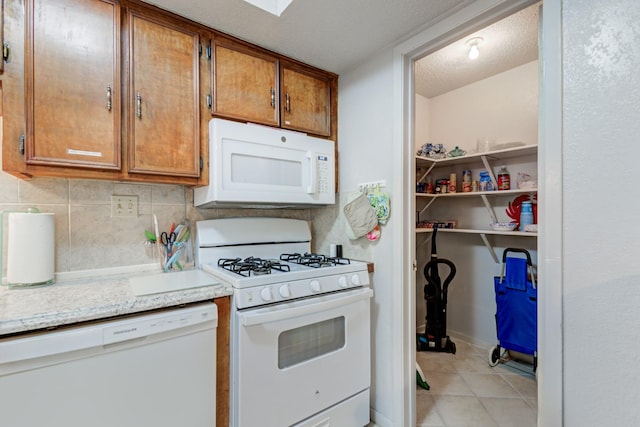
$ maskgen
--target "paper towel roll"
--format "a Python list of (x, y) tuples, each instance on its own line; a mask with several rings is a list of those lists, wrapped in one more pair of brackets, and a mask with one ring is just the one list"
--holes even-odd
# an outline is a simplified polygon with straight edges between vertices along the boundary
[(41, 285), (53, 283), (54, 279), (55, 231), (53, 213), (8, 213), (7, 258), (7, 281), (10, 286), (22, 286)]

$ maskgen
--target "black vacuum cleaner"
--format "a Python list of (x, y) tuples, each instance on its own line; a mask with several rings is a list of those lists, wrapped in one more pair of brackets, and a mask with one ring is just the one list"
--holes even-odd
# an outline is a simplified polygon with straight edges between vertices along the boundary
[[(456, 267), (450, 260), (446, 259), (438, 258), (436, 248), (436, 242), (437, 228), (434, 227), (432, 237), (431, 258), (424, 268), (424, 275), (427, 282), (424, 287), (424, 296), (426, 303), (426, 323), (425, 332), (421, 334), (417, 334), (417, 351), (446, 352), (456, 354), (456, 347), (446, 333), (447, 295), (448, 287), (456, 273)], [(439, 267), (441, 264), (449, 267), (449, 273), (442, 283), (439, 273)]]

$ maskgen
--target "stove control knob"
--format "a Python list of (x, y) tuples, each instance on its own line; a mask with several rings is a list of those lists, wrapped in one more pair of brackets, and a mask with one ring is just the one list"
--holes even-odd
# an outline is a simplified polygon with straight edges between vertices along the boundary
[(321, 290), (320, 282), (317, 280), (315, 279), (310, 282), (310, 288), (312, 292), (320, 292)]
[(272, 300), (273, 298), (270, 288), (263, 288), (260, 293), (261, 297), (263, 301), (268, 302)]
[(290, 298), (291, 296), (291, 294), (290, 289), (288, 284), (283, 284), (279, 289), (279, 293), (282, 298)]
[(343, 275), (338, 278), (338, 284), (341, 288), (345, 288), (349, 285), (348, 284), (346, 276)]
[(360, 279), (358, 275), (359, 274), (355, 274), (351, 276), (351, 283), (356, 286), (358, 286), (362, 283), (360, 283)]

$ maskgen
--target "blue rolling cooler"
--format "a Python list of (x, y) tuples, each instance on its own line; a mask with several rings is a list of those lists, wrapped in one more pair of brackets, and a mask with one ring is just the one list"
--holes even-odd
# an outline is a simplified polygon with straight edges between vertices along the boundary
[[(501, 361), (507, 361), (501, 357), (501, 348), (533, 356), (533, 370), (537, 369), (537, 288), (530, 254), (526, 249), (506, 248), (503, 253), (502, 262), (502, 271), (500, 277), (494, 277), (494, 284), (496, 303), (496, 327), (499, 344), (490, 350), (490, 365), (495, 366)], [(524, 254), (526, 258), (508, 256), (509, 253), (517, 253)]]

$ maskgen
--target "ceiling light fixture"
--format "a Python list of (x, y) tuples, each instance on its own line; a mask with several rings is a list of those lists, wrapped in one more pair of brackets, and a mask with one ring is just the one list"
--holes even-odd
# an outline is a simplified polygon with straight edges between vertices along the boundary
[(276, 16), (280, 16), (293, 0), (244, 0), (244, 1), (260, 8)]
[(474, 60), (478, 58), (479, 56), (479, 50), (478, 46), (484, 41), (481, 37), (476, 37), (470, 39), (466, 41), (466, 45), (468, 48), (468, 55), (469, 59)]

